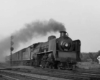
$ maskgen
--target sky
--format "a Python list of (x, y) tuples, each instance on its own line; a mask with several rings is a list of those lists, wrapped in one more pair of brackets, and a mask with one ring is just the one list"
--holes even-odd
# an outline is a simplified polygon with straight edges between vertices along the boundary
[[(98, 52), (96, 51), (100, 50), (100, 0), (0, 0), (0, 37), (1, 35), (0, 40), (1, 41), (12, 34), (13, 33), (18, 31), (23, 28), (25, 24), (33, 22), (37, 20), (41, 20), (42, 21), (46, 20), (53, 19), (57, 21), (62, 23), (66, 28), (67, 31), (69, 35), (73, 40), (78, 39), (82, 40), (81, 41), (81, 51), (84, 52)], [(39, 41), (46, 41), (48, 36), (43, 37), (45, 38), (38, 38), (38, 40), (34, 39), (34, 42)], [(60, 35), (58, 33), (54, 35), (58, 35), (56, 36)], [(23, 46), (25, 45), (20, 45)]]

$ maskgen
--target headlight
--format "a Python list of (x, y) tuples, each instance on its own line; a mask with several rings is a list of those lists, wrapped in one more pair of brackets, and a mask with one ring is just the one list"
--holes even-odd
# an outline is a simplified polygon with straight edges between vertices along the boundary
[(65, 43), (65, 47), (68, 47), (68, 43)]
[(63, 47), (68, 47), (69, 45), (67, 42), (63, 41), (62, 40), (61, 44), (62, 47), (65, 48)]

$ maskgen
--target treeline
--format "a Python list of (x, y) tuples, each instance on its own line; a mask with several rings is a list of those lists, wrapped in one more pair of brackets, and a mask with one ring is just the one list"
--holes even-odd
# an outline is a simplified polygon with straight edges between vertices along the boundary
[(97, 57), (100, 56), (100, 51), (96, 52), (91, 52), (87, 53), (85, 52), (81, 53), (81, 59), (82, 61), (86, 61), (87, 63), (87, 61), (91, 62), (89, 61), (94, 62), (98, 62)]

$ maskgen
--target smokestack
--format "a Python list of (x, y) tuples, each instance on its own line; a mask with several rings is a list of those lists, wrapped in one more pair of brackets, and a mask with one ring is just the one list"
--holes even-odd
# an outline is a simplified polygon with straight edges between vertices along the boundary
[(60, 31), (60, 37), (64, 37), (69, 36), (65, 34), (68, 32), (64, 31)]

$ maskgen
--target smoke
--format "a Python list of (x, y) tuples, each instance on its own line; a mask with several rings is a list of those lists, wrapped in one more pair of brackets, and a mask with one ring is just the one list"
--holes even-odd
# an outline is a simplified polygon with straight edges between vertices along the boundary
[[(65, 31), (66, 30), (63, 24), (56, 21), (52, 19), (48, 20), (50, 21), (36, 21), (29, 24), (26, 24), (24, 28), (17, 32), (13, 34), (13, 38), (14, 36), (13, 40), (15, 45), (14, 46), (15, 49), (17, 49), (21, 43), (25, 43), (29, 41), (38, 36), (45, 36), (48, 34), (46, 33), (52, 32), (63, 31), (61, 30)], [(10, 41), (9, 37), (8, 36), (5, 40), (1, 41), (0, 46), (0, 51), (1, 55), (4, 55), (6, 51), (8, 51), (10, 47), (10, 43), (9, 45)], [(1, 58), (3, 56), (0, 56), (0, 60)]]
[(62, 30), (66, 31), (64, 30), (66, 30), (64, 26), (62, 26), (64, 25), (60, 23), (55, 21), (52, 19), (48, 20), (50, 21), (45, 21), (43, 22), (39, 21), (33, 22), (29, 24), (26, 24), (24, 29), (21, 30), (15, 34), (16, 38), (16, 41), (19, 42), (25, 42), (33, 38), (34, 37), (39, 36), (39, 35), (43, 36), (47, 35), (48, 32), (56, 32)]
[(8, 55), (6, 54), (10, 52), (10, 38), (8, 37), (4, 39), (0, 42), (0, 61), (2, 61), (0, 62), (5, 61), (5, 56)]
[(21, 29), (21, 30), (14, 34), (14, 43), (18, 45), (14, 46), (17, 48), (19, 45), (17, 44), (24, 43), (25, 43), (29, 41), (33, 38), (36, 38), (38, 36), (43, 36), (47, 35), (47, 33), (51, 32), (55, 32), (63, 30), (64, 32), (66, 30), (63, 24), (56, 21), (52, 19), (48, 20), (50, 21), (36, 21), (29, 24), (27, 24), (26, 23), (25, 28)]

